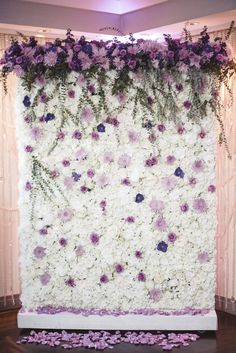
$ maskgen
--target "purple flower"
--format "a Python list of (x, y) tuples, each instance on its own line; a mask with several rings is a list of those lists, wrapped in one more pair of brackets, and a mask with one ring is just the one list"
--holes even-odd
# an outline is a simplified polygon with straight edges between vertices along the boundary
[(34, 249), (33, 254), (34, 254), (36, 258), (43, 258), (45, 255), (45, 248), (41, 247), (42, 246), (38, 246)]
[(26, 95), (23, 100), (23, 103), (25, 107), (29, 107), (31, 104), (30, 97)]
[(105, 125), (101, 123), (97, 126), (97, 131), (101, 133), (104, 133), (105, 131)]
[(56, 169), (51, 171), (50, 172), (50, 177), (53, 179), (59, 176), (60, 174), (58, 170)]
[(174, 232), (170, 232), (168, 235), (168, 240), (173, 243), (176, 241), (177, 237), (175, 233)]
[(206, 134), (206, 131), (202, 128), (198, 134), (199, 138), (201, 138), (201, 139), (205, 138)]
[(161, 293), (160, 289), (156, 288), (153, 288), (153, 289), (149, 291), (149, 298), (155, 302), (158, 302), (159, 301), (161, 297)]
[(155, 141), (156, 141), (156, 137), (154, 133), (151, 133), (148, 138), (151, 143)]
[(156, 157), (152, 157), (152, 158), (146, 160), (145, 162), (145, 166), (150, 167), (151, 167), (157, 164), (158, 162), (157, 158)]
[(181, 211), (184, 213), (188, 211), (189, 209), (189, 207), (187, 203), (183, 203), (185, 204), (181, 204), (180, 207)]
[(118, 101), (120, 104), (124, 104), (126, 102), (127, 98), (128, 97), (124, 94), (121, 93), (116, 96), (116, 97)]
[(192, 166), (192, 169), (196, 172), (198, 173), (203, 171), (205, 166), (204, 163), (204, 161), (202, 160), (198, 160), (194, 161), (194, 162)]
[(68, 97), (71, 98), (75, 98), (75, 91), (71, 89), (71, 90), (68, 91)]
[(166, 163), (169, 165), (173, 165), (176, 160), (176, 158), (174, 156), (170, 155), (166, 157)]
[(152, 105), (154, 101), (153, 97), (149, 96), (148, 95), (147, 100), (148, 105)]
[(92, 139), (96, 141), (100, 140), (99, 139), (99, 134), (95, 131), (94, 130), (91, 134)]
[(135, 198), (135, 202), (137, 203), (141, 203), (144, 199), (144, 196), (142, 194), (138, 193)]
[(189, 185), (194, 187), (196, 185), (197, 181), (198, 180), (194, 177), (190, 177), (189, 180)]
[(95, 171), (93, 169), (89, 169), (87, 172), (87, 176), (91, 178), (93, 178), (95, 174)]
[(183, 126), (184, 125), (179, 124), (177, 127), (177, 130), (178, 134), (182, 135), (186, 130), (185, 129)]
[(198, 198), (193, 201), (193, 209), (194, 209), (196, 213), (203, 213), (207, 212), (207, 210), (208, 208), (205, 200), (201, 198)]
[(163, 124), (159, 124), (157, 127), (158, 131), (163, 133), (166, 129), (164, 125)]
[(76, 256), (79, 256), (80, 257), (84, 255), (85, 253), (84, 247), (82, 245), (78, 245), (80, 246), (77, 246), (76, 251), (75, 249)]
[(201, 264), (204, 263), (205, 263), (209, 262), (210, 258), (209, 260), (209, 256), (207, 252), (201, 252), (203, 253), (199, 253), (198, 258), (198, 259)]
[(122, 273), (124, 270), (124, 266), (121, 264), (116, 264), (115, 267), (115, 271), (118, 273)]
[(185, 102), (184, 100), (183, 106), (188, 110), (192, 107), (192, 103), (188, 100), (186, 100)]
[(180, 82), (180, 84), (176, 84), (175, 87), (177, 91), (178, 92), (182, 92), (183, 90), (183, 86)]
[(66, 159), (65, 158), (62, 162), (62, 163), (64, 167), (68, 167), (70, 165), (70, 161)]
[(139, 259), (142, 258), (142, 254), (143, 255), (142, 251), (138, 250), (136, 250), (135, 253), (135, 257)]
[(49, 53), (48, 51), (44, 57), (44, 63), (49, 66), (51, 67), (55, 65), (57, 61), (58, 56), (56, 52), (52, 51), (49, 51)]
[(101, 283), (108, 283), (109, 281), (109, 279), (107, 275), (106, 274), (102, 274), (104, 275), (101, 275), (100, 280)]
[(97, 181), (97, 185), (101, 188), (102, 188), (108, 185), (109, 181), (108, 177), (104, 174), (103, 174), (99, 176), (98, 175)]
[(65, 282), (65, 284), (69, 287), (75, 287), (76, 286), (75, 281), (72, 277), (69, 277)]
[(216, 191), (216, 187), (213, 185), (209, 185), (208, 190), (208, 192), (214, 193)]
[(107, 204), (105, 200), (102, 200), (99, 205), (103, 212), (105, 211)]
[(31, 121), (32, 120), (30, 115), (27, 114), (24, 118), (25, 123), (29, 124)]
[(65, 209), (60, 210), (58, 214), (58, 218), (63, 222), (67, 222), (70, 221), (73, 215), (73, 212), (68, 208), (63, 208)]
[(33, 151), (33, 147), (31, 145), (27, 145), (26, 147), (25, 145), (25, 151), (28, 153), (32, 153)]
[(79, 130), (75, 130), (73, 133), (72, 137), (76, 139), (80, 140), (82, 136), (81, 132)]
[(91, 190), (87, 187), (85, 186), (87, 185), (84, 185), (80, 187), (80, 191), (83, 193), (85, 193)]
[(80, 180), (80, 179), (82, 175), (78, 173), (74, 172), (72, 172), (72, 177), (76, 183), (77, 182)]
[(182, 178), (184, 178), (185, 173), (183, 171), (179, 166), (178, 169), (177, 167), (174, 173), (175, 176)]
[(175, 177), (173, 176), (170, 176), (162, 178), (161, 182), (163, 187), (167, 190), (170, 191), (175, 188), (175, 187), (177, 183), (177, 181)]
[(163, 241), (162, 241), (158, 243), (157, 246), (157, 250), (163, 252), (167, 252), (168, 246), (168, 244)]
[(161, 211), (164, 207), (164, 202), (159, 200), (157, 200), (154, 198), (153, 197), (149, 204), (149, 206), (153, 212), (157, 213)]
[(143, 282), (147, 281), (146, 280), (146, 275), (141, 271), (139, 272), (137, 277), (138, 281)]
[(42, 285), (44, 286), (48, 284), (51, 278), (51, 276), (47, 273), (45, 273), (39, 277)]
[(134, 223), (135, 222), (135, 218), (133, 216), (129, 216), (126, 218), (126, 222), (129, 223)]
[(104, 154), (103, 161), (106, 163), (112, 163), (114, 161), (114, 157), (112, 152), (105, 152)]
[(123, 168), (127, 168), (131, 163), (131, 158), (128, 154), (124, 153), (126, 154), (122, 154), (119, 158), (118, 161), (118, 165)]
[(87, 159), (88, 154), (86, 150), (84, 148), (80, 148), (76, 153), (75, 155), (77, 160), (80, 162), (82, 162), (82, 161)]
[(167, 226), (165, 219), (163, 216), (159, 216), (156, 220), (154, 224), (155, 229), (161, 231), (165, 231)]
[(121, 180), (121, 184), (124, 185), (129, 186), (131, 183), (129, 179), (130, 178), (125, 178)]
[(88, 89), (91, 94), (95, 94), (96, 90), (95, 86), (94, 85), (90, 85), (89, 84)]
[(28, 180), (25, 185), (25, 190), (28, 191), (32, 190), (33, 186), (32, 187), (32, 182), (31, 184)]
[(46, 103), (48, 99), (48, 97), (46, 93), (42, 93), (39, 97), (39, 102), (44, 103)]
[(130, 59), (129, 61), (128, 59), (128, 65), (131, 70), (135, 68), (136, 66), (136, 60), (134, 60)]
[(41, 138), (42, 136), (42, 131), (41, 129), (37, 127), (33, 127), (31, 130), (31, 135), (34, 140), (37, 140)]
[(52, 113), (47, 113), (45, 117), (44, 116), (44, 121), (47, 122), (51, 121), (55, 119), (55, 115)]
[(66, 246), (68, 243), (67, 239), (66, 239), (62, 237), (62, 238), (59, 239), (59, 243), (62, 247), (66, 247)]
[(46, 227), (44, 227), (40, 229), (39, 232), (40, 235), (47, 235), (48, 233), (48, 231)]
[(65, 136), (65, 133), (61, 131), (59, 131), (56, 136), (56, 140), (60, 140), (60, 141), (64, 140)]
[(97, 245), (99, 244), (99, 235), (97, 233), (93, 232), (90, 234), (90, 240), (92, 244), (96, 246)]

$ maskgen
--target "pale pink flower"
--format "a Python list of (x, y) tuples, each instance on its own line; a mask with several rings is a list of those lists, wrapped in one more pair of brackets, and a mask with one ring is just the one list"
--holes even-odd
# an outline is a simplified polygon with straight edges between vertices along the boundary
[(82, 69), (85, 70), (86, 70), (90, 68), (92, 64), (92, 61), (87, 54), (81, 51), (82, 52), (79, 52), (77, 56), (79, 57), (77, 58), (81, 61)]
[(131, 163), (131, 156), (129, 156), (129, 155), (125, 153), (126, 154), (122, 154), (119, 158), (118, 161), (118, 165), (123, 168), (124, 168), (128, 167)]
[(44, 274), (40, 276), (40, 280), (42, 285), (44, 286), (48, 284), (51, 278), (51, 277), (48, 273), (44, 273)]
[(165, 231), (167, 226), (165, 219), (163, 216), (159, 216), (156, 220), (154, 224), (155, 229), (161, 231)]
[(124, 104), (126, 102), (127, 98), (128, 97), (124, 94), (121, 93), (116, 96), (118, 101), (120, 104)]
[(104, 154), (103, 161), (106, 163), (110, 163), (114, 161), (114, 157), (112, 152), (105, 152)]
[(82, 110), (80, 115), (81, 119), (82, 120), (86, 122), (90, 122), (93, 118), (93, 112), (91, 108), (89, 107), (84, 107)]
[(193, 201), (193, 209), (198, 213), (203, 213), (207, 212), (207, 210), (208, 208), (205, 200), (201, 198), (198, 198)]
[(192, 169), (196, 172), (198, 173), (203, 171), (205, 166), (204, 161), (202, 160), (195, 160), (192, 166)]
[(105, 174), (101, 174), (103, 175), (98, 176), (97, 181), (97, 185), (102, 188), (108, 185), (109, 181), (107, 176)]
[(76, 153), (75, 155), (77, 160), (80, 162), (86, 159), (88, 155), (87, 150), (86, 152), (84, 148), (80, 148)]
[(58, 213), (58, 216), (61, 221), (64, 222), (70, 221), (73, 215), (73, 212), (68, 208), (63, 208), (65, 209), (61, 209)]
[(64, 180), (64, 184), (68, 190), (69, 189), (70, 189), (74, 186), (75, 182), (73, 178), (71, 177), (65, 177)]
[(153, 289), (149, 291), (149, 298), (155, 302), (158, 302), (161, 298), (161, 293), (160, 289), (156, 288), (153, 288)]
[(209, 260), (209, 256), (207, 252), (201, 252), (203, 253), (199, 253), (198, 258), (198, 259), (201, 264), (204, 263), (205, 263), (209, 262), (210, 258)]
[(41, 129), (37, 127), (33, 127), (31, 130), (31, 135), (34, 140), (37, 140), (41, 138), (43, 133), (42, 134), (42, 130)]
[(77, 247), (75, 251), (76, 255), (80, 257), (84, 255), (85, 253), (84, 247), (81, 245), (77, 246)]
[(76, 82), (80, 85), (78, 86), (84, 87), (86, 84), (86, 80), (84, 76), (85, 75), (80, 74), (77, 79)]
[(167, 190), (169, 190), (169, 191), (175, 188), (175, 187), (177, 183), (177, 178), (173, 176), (169, 176), (167, 177), (163, 177), (161, 182), (163, 187)]
[(128, 134), (129, 141), (133, 143), (136, 142), (140, 141), (139, 140), (140, 134), (137, 132), (133, 131), (129, 131)]
[(149, 206), (153, 212), (157, 213), (161, 211), (164, 207), (164, 202), (159, 200), (157, 200), (154, 198), (153, 197), (149, 204)]

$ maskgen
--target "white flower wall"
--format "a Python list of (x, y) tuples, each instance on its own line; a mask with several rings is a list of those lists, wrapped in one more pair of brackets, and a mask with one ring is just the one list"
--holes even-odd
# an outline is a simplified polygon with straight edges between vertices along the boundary
[[(96, 79), (87, 82), (84, 76), (72, 72), (63, 86), (59, 80), (36, 83), (30, 92), (23, 88), (19, 79), (17, 128), (20, 163), (20, 225), (22, 304), (26, 310), (47, 307), (69, 309), (102, 309), (131, 311), (138, 309), (181, 310), (187, 307), (194, 309), (213, 309), (215, 289), (215, 231), (216, 225), (215, 202), (215, 130), (211, 111), (198, 123), (187, 119), (188, 104), (185, 92), (190, 88), (176, 89), (176, 104), (179, 108), (173, 121), (160, 121), (153, 108), (151, 94), (148, 102), (150, 109), (135, 103), (135, 91), (132, 87), (126, 94), (112, 95), (110, 82), (114, 79), (114, 72), (110, 71), (102, 94)], [(136, 89), (144, 86), (144, 77), (136, 77)], [(209, 98), (206, 91), (205, 99)]]

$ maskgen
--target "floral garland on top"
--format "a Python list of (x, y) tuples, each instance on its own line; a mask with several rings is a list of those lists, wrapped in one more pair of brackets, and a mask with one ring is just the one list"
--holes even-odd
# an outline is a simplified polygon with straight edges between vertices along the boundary
[[(185, 84), (190, 85), (189, 95), (183, 104), (187, 111), (187, 117), (192, 120), (198, 120), (204, 117), (208, 106), (212, 109), (216, 116), (220, 127), (219, 144), (225, 143), (229, 158), (231, 157), (228, 147), (220, 114), (221, 106), (218, 90), (223, 82), (233, 98), (227, 83), (229, 77), (236, 73), (236, 63), (231, 57), (225, 41), (218, 37), (212, 42), (205, 26), (197, 41), (193, 42), (190, 34), (185, 30), (185, 40), (174, 39), (169, 35), (164, 35), (165, 42), (161, 44), (155, 41), (139, 39), (136, 41), (131, 34), (129, 43), (122, 43), (116, 40), (110, 41), (86, 41), (85, 37), (76, 40), (69, 29), (65, 40), (57, 39), (53, 42), (48, 42), (44, 45), (40, 45), (34, 37), (27, 38), (23, 37), (24, 41), (20, 43), (16, 40), (12, 40), (10, 47), (6, 50), (0, 62), (2, 66), (1, 77), (5, 91), (7, 91), (6, 82), (7, 75), (12, 72), (21, 77), (26, 88), (30, 90), (33, 84), (48, 79), (58, 78), (65, 83), (71, 71), (82, 72), (86, 79), (92, 78), (95, 76), (99, 77), (101, 83), (105, 82), (106, 72), (111, 69), (116, 71), (117, 75), (112, 88), (112, 94), (115, 95), (124, 93), (135, 86), (132, 74), (141, 75), (145, 72), (146, 80), (150, 82), (153, 90), (153, 96), (147, 96), (144, 90), (137, 93), (142, 104), (150, 110), (157, 101), (157, 94), (161, 94), (168, 103), (164, 106), (157, 107), (159, 120), (175, 119), (175, 98), (177, 93), (183, 91)], [(203, 99), (203, 94), (210, 83), (211, 87), (211, 97), (207, 101)], [(233, 27), (233, 22), (228, 30), (227, 40)], [(167, 113), (171, 111), (171, 115)]]

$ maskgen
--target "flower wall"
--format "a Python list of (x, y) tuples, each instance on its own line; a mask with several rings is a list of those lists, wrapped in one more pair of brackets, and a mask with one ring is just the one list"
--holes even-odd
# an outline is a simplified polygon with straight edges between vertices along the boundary
[[(163, 78), (162, 92), (154, 92), (152, 83), (144, 73), (130, 71), (127, 76), (132, 82), (132, 86), (122, 92), (113, 92), (118, 73), (114, 70), (108, 70), (104, 76), (97, 73), (88, 77), (82, 73), (73, 71), (67, 75), (66, 80), (40, 78), (29, 88), (19, 78), (17, 100), (18, 117), (17, 127), (20, 162), (20, 227), (22, 304), (25, 310), (31, 309), (41, 312), (73, 311), (79, 313), (150, 313), (172, 310), (180, 314), (190, 310), (214, 309), (215, 288), (215, 232), (216, 226), (215, 203), (215, 162), (214, 158), (216, 142), (215, 126), (209, 102), (213, 98), (210, 77), (202, 75), (198, 81), (201, 100), (205, 105), (203, 115), (195, 121), (189, 118), (189, 110), (194, 116), (193, 104), (189, 98), (192, 94), (192, 85), (183, 71), (174, 79), (170, 75)], [(165, 110), (170, 118), (164, 119), (160, 112)], [(169, 101), (168, 92), (170, 85), (173, 99)]]

